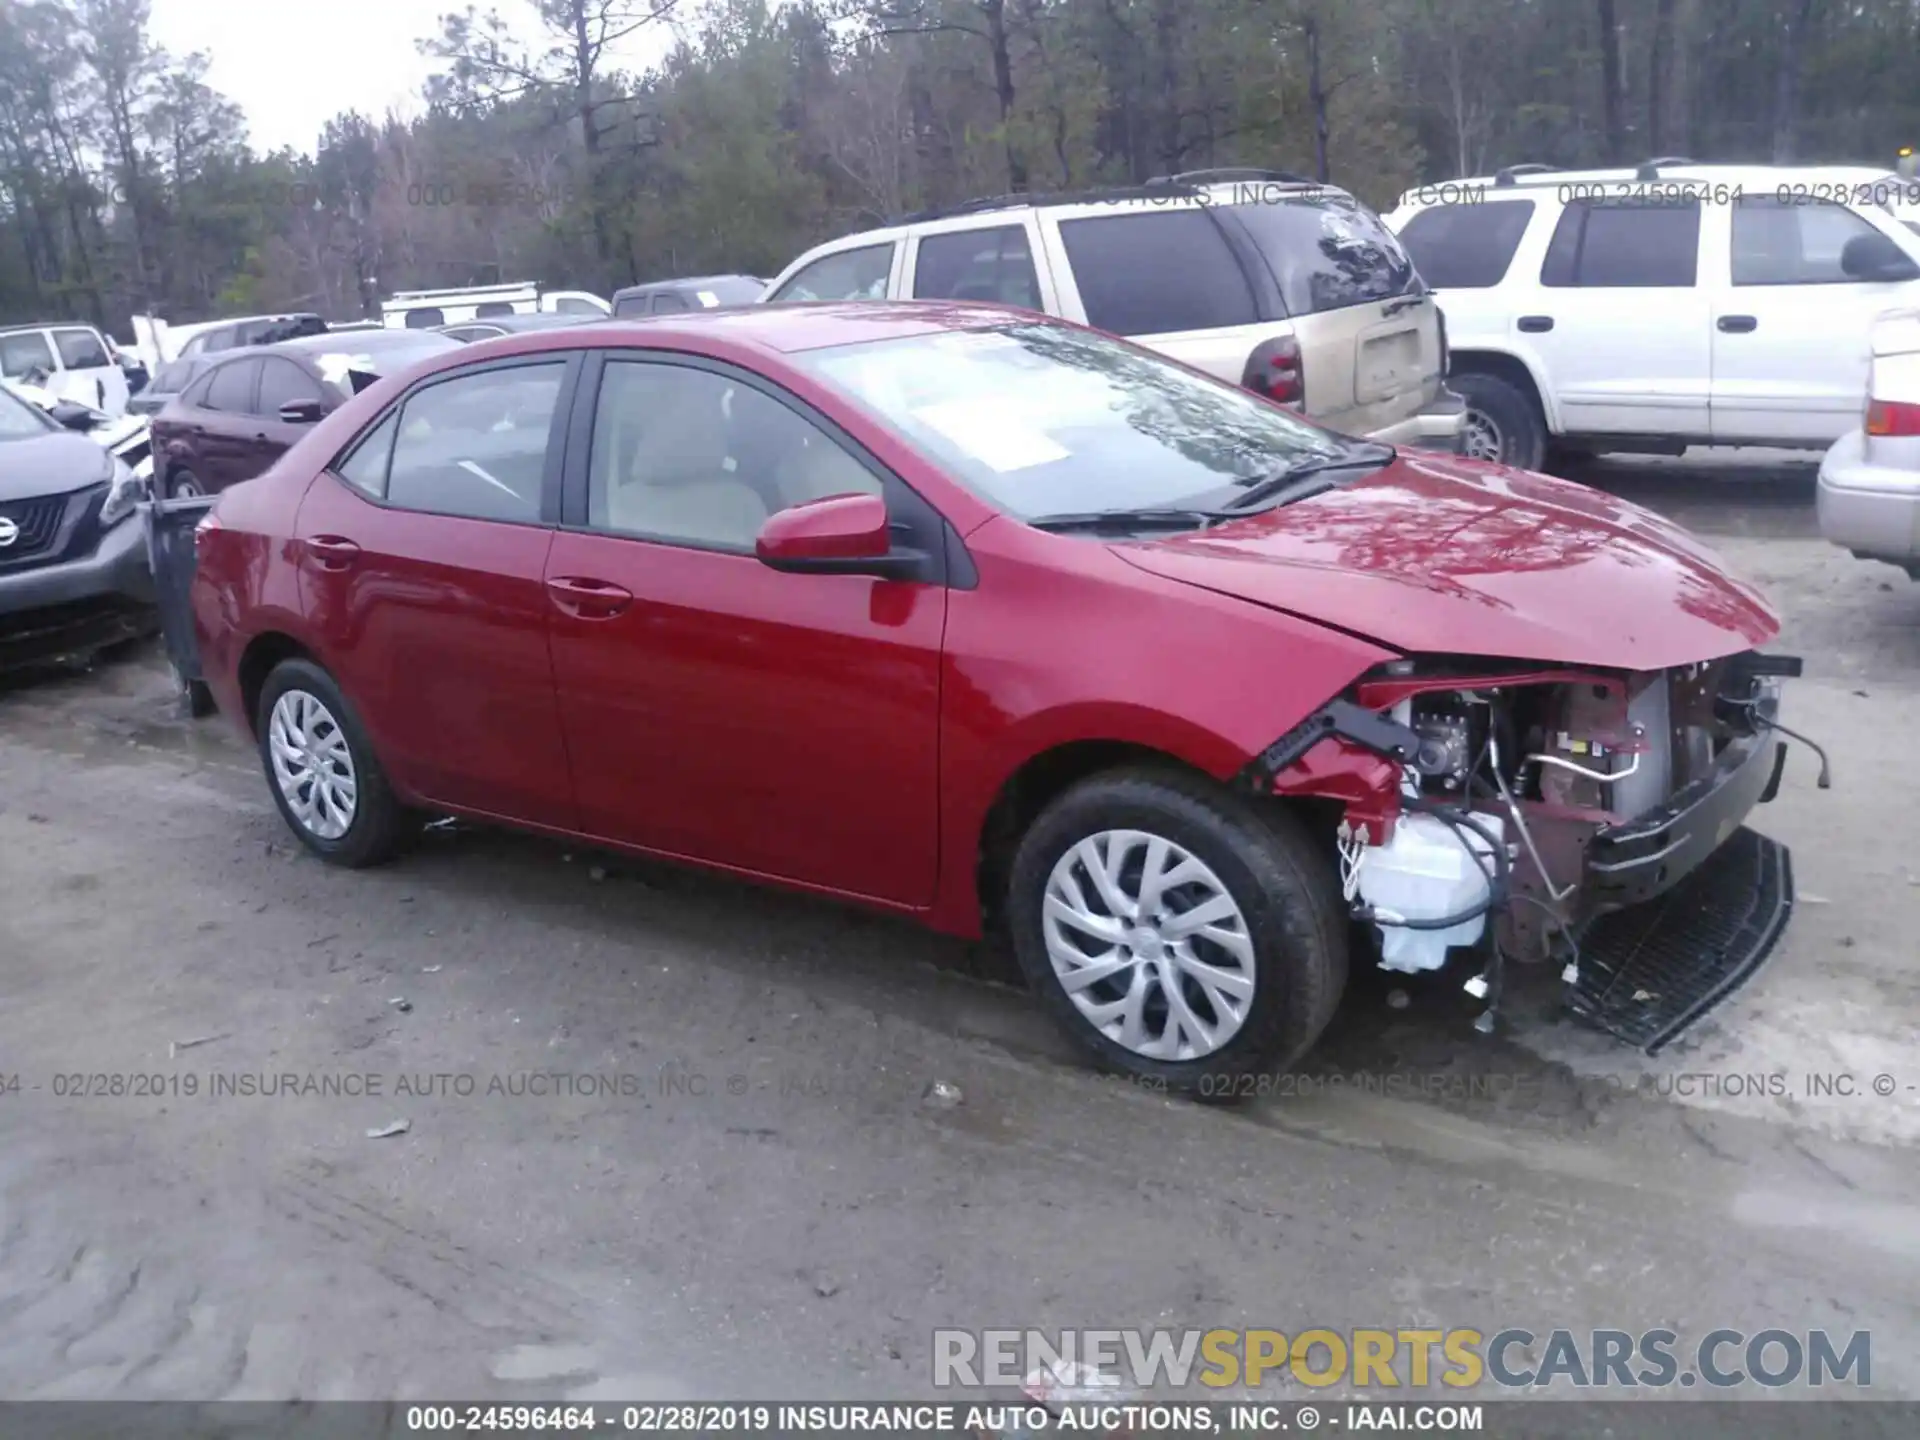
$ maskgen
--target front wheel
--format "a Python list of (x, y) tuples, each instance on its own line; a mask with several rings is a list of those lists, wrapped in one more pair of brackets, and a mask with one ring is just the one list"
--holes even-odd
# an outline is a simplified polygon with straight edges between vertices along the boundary
[(1461, 436), (1461, 454), (1467, 458), (1512, 466), (1537, 471), (1544, 463), (1548, 441), (1545, 421), (1531, 396), (1503, 377), (1484, 373), (1470, 373), (1452, 377), (1448, 383), (1464, 398), (1467, 408)]
[(406, 830), (407, 813), (393, 794), (356, 714), (328, 672), (307, 659), (282, 661), (269, 675), (259, 698), (256, 725), (261, 756), (278, 809), (305, 847), (330, 863), (354, 869), (379, 863), (394, 854)]
[(1313, 1044), (1331, 1018), (1346, 982), (1348, 933), (1329, 847), (1317, 846), (1292, 815), (1237, 797), (1202, 776), (1145, 768), (1109, 772), (1079, 783), (1048, 807), (1023, 837), (1012, 868), (1009, 903), (1015, 949), (1029, 984), (1068, 1034), (1105, 1066), (1210, 1100), (1257, 1093), (1256, 1082), (1293, 1062)]

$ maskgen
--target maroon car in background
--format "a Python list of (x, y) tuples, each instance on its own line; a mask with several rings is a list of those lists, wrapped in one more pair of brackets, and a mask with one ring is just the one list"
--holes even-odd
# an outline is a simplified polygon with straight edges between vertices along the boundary
[(1233, 1099), (1307, 1050), (1335, 1012), (1354, 952), (1398, 972), (1462, 967), (1490, 1025), (1506, 959), (1567, 980), (1576, 1009), (1635, 1043), (1663, 1044), (1766, 958), (1792, 905), (1786, 849), (1742, 824), (1780, 785), (1779, 685), (1799, 662), (1757, 653), (1780, 628), (1769, 605), (1677, 526), (1603, 493), (1526, 472), (1347, 438), (1163, 356), (1091, 330), (997, 307), (927, 302), (795, 305), (541, 330), (466, 346), (346, 401), (264, 479), (227, 490), (200, 524), (191, 608), (207, 681), (225, 714), (254, 740), (280, 813), (311, 852), (346, 867), (386, 859), (425, 814), (456, 812), (839, 897), (972, 937), (1003, 927), (1037, 996), (1093, 1057), (1155, 1085)]
[(459, 347), (459, 342), (438, 334), (404, 331), (353, 331), (306, 336), (267, 346), (238, 349), (209, 365), (153, 418), (154, 485), (168, 497), (218, 493), (233, 484), (261, 474), (317, 423), (382, 374)]

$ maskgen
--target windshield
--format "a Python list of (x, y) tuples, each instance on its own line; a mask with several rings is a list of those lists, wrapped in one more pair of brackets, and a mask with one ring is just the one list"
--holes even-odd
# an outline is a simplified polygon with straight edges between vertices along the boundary
[(989, 502), (1023, 520), (1079, 512), (1120, 512), (1191, 503), (1306, 460), (1339, 458), (1351, 443), (1233, 386), (1180, 367), (1146, 350), (1106, 336), (1044, 323), (1017, 323), (983, 330), (947, 331), (804, 352), (794, 358), (860, 403)]
[(59, 428), (39, 407), (33, 405), (4, 387), (0, 387), (0, 442), (37, 438)]
[(1403, 247), (1378, 217), (1345, 194), (1306, 194), (1287, 190), (1267, 199), (1221, 207), (1240, 221), (1254, 239), (1280, 289), (1289, 314), (1306, 315), (1393, 297), (1407, 292), (1414, 283), (1414, 266)]

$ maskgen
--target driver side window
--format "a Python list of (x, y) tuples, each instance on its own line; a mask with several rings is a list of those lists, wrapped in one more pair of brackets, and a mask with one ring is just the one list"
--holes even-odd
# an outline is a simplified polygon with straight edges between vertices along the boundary
[(763, 391), (722, 373), (673, 363), (618, 360), (606, 364), (598, 396), (589, 471), (589, 522), (595, 529), (706, 548), (751, 551), (767, 516), (797, 504), (834, 495), (883, 493), (880, 478), (809, 420)]
[(437, 514), (528, 523), (538, 522), (551, 426), (566, 367), (564, 361), (487, 369), (429, 385), (408, 397), (400, 411), (384, 493), (389, 504)]

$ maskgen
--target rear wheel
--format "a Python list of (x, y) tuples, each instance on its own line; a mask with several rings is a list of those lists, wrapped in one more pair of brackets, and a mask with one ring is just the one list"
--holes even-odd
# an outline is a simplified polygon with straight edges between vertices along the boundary
[(200, 481), (189, 469), (176, 469), (169, 474), (165, 487), (166, 495), (170, 498), (180, 498), (200, 496), (206, 493)]
[(1012, 869), (1008, 907), (1015, 948), (1027, 981), (1065, 1031), (1105, 1066), (1208, 1099), (1230, 1100), (1258, 1092), (1258, 1080), (1292, 1063), (1317, 1039), (1334, 1012), (1347, 976), (1347, 929), (1329, 850), (1316, 845), (1292, 815), (1258, 808), (1204, 778), (1143, 767), (1100, 774), (1068, 790), (1036, 820), (1019, 845)]
[(1468, 373), (1451, 378), (1449, 383), (1465, 398), (1467, 409), (1461, 437), (1461, 453), (1468, 458), (1538, 471), (1543, 464), (1548, 440), (1545, 423), (1533, 399), (1509, 380), (1488, 373)]
[(328, 862), (352, 869), (377, 864), (393, 855), (408, 830), (408, 814), (393, 794), (356, 714), (331, 677), (321, 667), (306, 659), (288, 659), (274, 667), (260, 693), (256, 722), (262, 761), (282, 816), (305, 846)]

